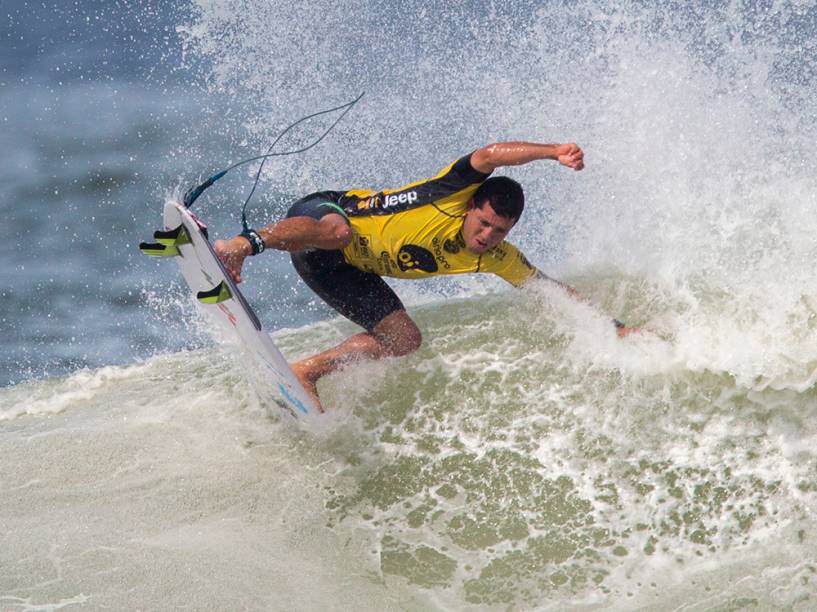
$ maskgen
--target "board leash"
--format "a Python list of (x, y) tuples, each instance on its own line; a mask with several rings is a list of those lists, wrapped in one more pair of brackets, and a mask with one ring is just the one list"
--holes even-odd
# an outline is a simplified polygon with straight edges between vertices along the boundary
[[(265, 154), (242, 160), (215, 174), (202, 183), (190, 189), (183, 196), (183, 206), (189, 210), (192, 205), (204, 191), (233, 169), (253, 161), (262, 160), (257, 171), (252, 188), (243, 205), (241, 219), (243, 230), (240, 234), (251, 240), (251, 245), (261, 241), (261, 245), (252, 247), (254, 252), (263, 250), (263, 243), (255, 231), (249, 228), (246, 216), (247, 207), (257, 187), (264, 164), (269, 157), (293, 155), (305, 152), (320, 143), (361, 99), (366, 92), (362, 92), (357, 98), (345, 104), (313, 113), (303, 117), (292, 123), (279, 133)], [(289, 151), (273, 152), (275, 146), (290, 130), (309, 119), (334, 112), (343, 111), (321, 136), (307, 146)], [(147, 255), (158, 257), (176, 256), (180, 254), (178, 246), (191, 242), (183, 227), (179, 227), (168, 230), (161, 230), (154, 232), (155, 243), (140, 242), (139, 250)], [(219, 300), (206, 303), (218, 303), (223, 296), (219, 294), (205, 297)], [(206, 227), (199, 223), (206, 237)]]
[[(366, 92), (362, 92), (357, 98), (343, 105), (313, 113), (303, 117), (292, 123), (279, 133), (265, 154), (242, 160), (215, 174), (199, 185), (190, 189), (184, 194), (183, 201), (184, 206), (189, 209), (199, 196), (208, 188), (233, 169), (253, 161), (262, 160), (257, 171), (252, 188), (243, 205), (241, 219), (244, 232), (248, 232), (249, 228), (246, 217), (247, 207), (258, 185), (263, 167), (267, 159), (272, 157), (292, 155), (302, 153), (312, 148), (321, 142), (359, 101)], [(299, 149), (279, 152), (271, 152), (276, 144), (291, 130), (300, 124), (315, 117), (335, 112), (340, 110), (344, 110), (339, 116), (323, 133), (320, 137), (308, 145)]]

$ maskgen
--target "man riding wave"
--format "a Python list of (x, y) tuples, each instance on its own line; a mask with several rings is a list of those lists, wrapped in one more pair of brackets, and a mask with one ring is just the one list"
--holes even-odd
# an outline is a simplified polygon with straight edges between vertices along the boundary
[[(431, 275), (485, 272), (496, 274), (518, 288), (535, 278), (553, 281), (573, 296), (579, 297), (572, 288), (543, 274), (528, 262), (527, 257), (504, 239), (520, 218), (524, 207), (524, 193), (519, 183), (507, 177), (490, 177), (496, 168), (550, 159), (579, 172), (584, 166), (582, 149), (576, 144), (540, 144), (524, 142), (506, 142), (487, 145), (453, 162), (434, 177), (394, 189), (315, 192), (294, 203), (283, 220), (214, 244), (216, 252), (235, 281), (241, 283), (241, 271), (245, 258), (271, 248), (290, 252), (294, 268), (311, 289), (331, 307), (366, 330), (332, 348), (291, 365), (294, 373), (319, 406), (316, 383), (321, 377), (361, 358), (375, 359), (407, 355), (420, 347), (422, 335), (400, 300), (382, 277), (423, 278)], [(633, 330), (614, 320), (619, 337)]]

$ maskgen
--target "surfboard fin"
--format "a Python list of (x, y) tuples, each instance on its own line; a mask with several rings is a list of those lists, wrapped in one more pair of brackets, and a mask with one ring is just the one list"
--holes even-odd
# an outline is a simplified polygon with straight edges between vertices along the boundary
[(154, 232), (154, 237), (160, 245), (177, 246), (191, 243), (190, 237), (182, 224), (177, 227), (170, 230), (158, 230)]
[(201, 302), (207, 304), (217, 304), (228, 300), (233, 297), (227, 285), (223, 281), (209, 291), (201, 291), (197, 293), (197, 299)]
[(149, 256), (160, 257), (178, 256), (180, 254), (178, 248), (175, 246), (163, 244), (143, 242), (139, 244), (139, 248), (142, 253)]

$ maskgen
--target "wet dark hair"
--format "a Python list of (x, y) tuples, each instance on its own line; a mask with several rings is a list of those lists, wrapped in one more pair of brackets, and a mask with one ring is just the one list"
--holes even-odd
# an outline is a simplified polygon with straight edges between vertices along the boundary
[(479, 186), (473, 197), (475, 207), (481, 209), (485, 203), (489, 203), (496, 214), (501, 216), (510, 218), (515, 221), (520, 218), (524, 208), (524, 194), (521, 185), (516, 181), (507, 177), (499, 176), (489, 178)]

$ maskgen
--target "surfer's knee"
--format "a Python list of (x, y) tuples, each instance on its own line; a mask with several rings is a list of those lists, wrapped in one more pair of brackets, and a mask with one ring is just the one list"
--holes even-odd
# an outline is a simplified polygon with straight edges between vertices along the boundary
[(373, 332), (386, 346), (390, 355), (395, 356), (404, 356), (416, 351), (422, 345), (422, 335), (420, 330), (404, 310), (398, 310), (385, 317), (375, 328)]
[(399, 339), (393, 347), (393, 352), (395, 356), (402, 356), (407, 355), (419, 349), (422, 343), (422, 335), (419, 329), (413, 322), (411, 328), (404, 330)]

